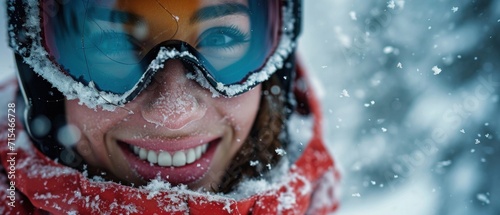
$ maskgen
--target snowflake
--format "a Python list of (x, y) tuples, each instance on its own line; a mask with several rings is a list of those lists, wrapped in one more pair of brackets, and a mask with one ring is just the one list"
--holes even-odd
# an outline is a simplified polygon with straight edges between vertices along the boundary
[(345, 89), (343, 89), (340, 97), (350, 97), (350, 96), (347, 90)]
[(395, 7), (396, 6), (394, 1), (392, 0), (388, 2), (387, 3), (387, 7), (391, 9), (394, 9)]
[(276, 149), (275, 151), (278, 155), (283, 156), (287, 154), (285, 150), (280, 148)]
[(438, 68), (440, 67), (435, 66), (433, 67), (432, 68), (433, 73), (434, 71), (434, 75), (437, 75), (441, 73), (442, 71), (442, 69)]
[(351, 11), (349, 13), (351, 19), (353, 20), (357, 20), (356, 13), (357, 12)]

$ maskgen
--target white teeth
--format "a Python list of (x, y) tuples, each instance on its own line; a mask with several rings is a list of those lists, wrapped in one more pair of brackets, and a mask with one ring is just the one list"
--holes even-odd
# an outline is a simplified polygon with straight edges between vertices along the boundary
[(172, 159), (171, 155), (167, 152), (161, 152), (158, 157), (158, 165), (163, 166), (171, 166), (172, 164)]
[(147, 157), (147, 153), (148, 154), (146, 149), (141, 148), (139, 152), (139, 156), (141, 160), (142, 158), (144, 161)]
[(202, 151), (201, 153), (202, 149), (201, 148), (203, 147), (197, 147), (195, 148), (195, 152), (196, 158), (197, 158), (201, 157)]
[(201, 145), (194, 148), (173, 152), (167, 152), (163, 151), (159, 152), (157, 151), (149, 150), (135, 146), (131, 146), (134, 153), (139, 156), (140, 159), (145, 160), (153, 164), (156, 164), (160, 166), (172, 166), (179, 167), (187, 165), (192, 163), (201, 158), (201, 157), (206, 151), (208, 147), (208, 142), (207, 144)]
[(186, 165), (186, 154), (184, 153), (185, 152), (179, 151), (175, 153), (172, 159), (172, 162), (173, 166), (182, 166)]
[(195, 153), (194, 149), (189, 149), (187, 153), (186, 154), (186, 162), (189, 164), (194, 162), (196, 158), (195, 157)]
[(157, 163), (158, 159), (158, 155), (156, 154), (157, 153), (151, 150), (149, 150), (148, 153), (147, 159), (149, 162), (155, 164), (153, 163)]

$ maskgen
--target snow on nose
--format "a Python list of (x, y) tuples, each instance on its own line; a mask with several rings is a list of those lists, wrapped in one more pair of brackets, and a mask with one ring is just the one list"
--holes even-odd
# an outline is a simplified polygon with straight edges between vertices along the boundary
[(147, 108), (143, 109), (142, 114), (145, 120), (158, 126), (163, 126), (172, 129), (180, 129), (191, 122), (202, 118), (206, 111), (206, 107), (199, 104), (194, 96), (187, 93), (183, 90), (172, 92), (160, 93), (160, 96), (151, 104)]
[(149, 103), (141, 110), (143, 118), (147, 121), (154, 124), (174, 130), (180, 129), (192, 122), (200, 119), (204, 116), (207, 109), (206, 105), (200, 104), (198, 100), (194, 95), (198, 90), (192, 81), (186, 78), (186, 74), (181, 63), (177, 62), (167, 63), (165, 70), (155, 78), (160, 81), (158, 82), (159, 86), (155, 89)]

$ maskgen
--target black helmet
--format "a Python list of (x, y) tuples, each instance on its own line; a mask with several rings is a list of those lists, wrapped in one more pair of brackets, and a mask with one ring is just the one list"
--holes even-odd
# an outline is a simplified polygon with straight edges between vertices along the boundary
[[(273, 39), (273, 35), (266, 35), (255, 48), (255, 52), (249, 51), (241, 60), (241, 64), (230, 65), (232, 69), (244, 66), (252, 68), (244, 76), (236, 74), (234, 80), (220, 80), (216, 77), (219, 71), (211, 66), (207, 59), (187, 43), (180, 41), (166, 41), (156, 46), (145, 56), (140, 56), (146, 59), (137, 63), (143, 72), (140, 77), (132, 82), (131, 86), (120, 86), (121, 88), (106, 88), (104, 79), (101, 84), (97, 79), (91, 79), (70, 69), (72, 62), (55, 59), (52, 53), (55, 48), (65, 52), (69, 50), (48, 43), (47, 35), (52, 36), (54, 41), (67, 37), (68, 32), (57, 31), (47, 34), (43, 26), (50, 25), (57, 25), (76, 28), (75, 17), (59, 8), (70, 6), (72, 1), (55, 1), (50, 4), (35, 3), (26, 0), (22, 1), (8, 0), (8, 7), (10, 46), (14, 49), (18, 70), (19, 81), (25, 107), (24, 124), (27, 131), (38, 149), (50, 158), (59, 160), (63, 164), (77, 168), (83, 165), (82, 159), (73, 148), (58, 138), (58, 133), (66, 124), (65, 109), (64, 102), (66, 98), (75, 99), (83, 92), (92, 91), (91, 95), (87, 95), (87, 100), (80, 98), (83, 103), (90, 107), (101, 106), (119, 106), (131, 100), (146, 87), (157, 69), (151, 67), (151, 62), (162, 63), (169, 59), (181, 59), (186, 67), (190, 67), (206, 80), (217, 92), (227, 96), (233, 96), (243, 92), (267, 79), (272, 75), (278, 76), (286, 96), (286, 105), (288, 110), (292, 110), (294, 102), (291, 92), (291, 87), (295, 74), (295, 41), (301, 29), (301, 0), (278, 0), (274, 1), (262, 0), (250, 1), (251, 7), (259, 7), (274, 4), (279, 6), (280, 15), (279, 19), (273, 19), (273, 14), (251, 11), (252, 17), (252, 22), (263, 22), (262, 26), (256, 27), (263, 31), (270, 33), (277, 31), (279, 35), (272, 44), (268, 42), (269, 38)], [(246, 56), (262, 55), (261, 48), (269, 49), (269, 54), (259, 59), (250, 59)], [(172, 57), (161, 58), (159, 53), (166, 52), (170, 53), (174, 50), (179, 52)], [(255, 68), (247, 62), (263, 62)], [(194, 57), (179, 54), (187, 52), (193, 53)], [(270, 22), (280, 24), (271, 26)], [(63, 78), (52, 78), (57, 75)], [(259, 31), (252, 29), (253, 33)], [(82, 8), (73, 7), (77, 10)]]

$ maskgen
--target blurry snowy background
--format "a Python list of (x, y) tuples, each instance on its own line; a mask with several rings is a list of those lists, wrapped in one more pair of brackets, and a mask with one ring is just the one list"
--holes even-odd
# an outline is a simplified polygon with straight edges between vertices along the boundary
[[(304, 28), (299, 47), (303, 63), (314, 76), (323, 104), (323, 109), (326, 120), (325, 137), (343, 174), (340, 215), (400, 215), (465, 215), (500, 214), (500, 97), (500, 0), (397, 0), (393, 1), (355, 0), (304, 0), (305, 7)], [(13, 74), (13, 58), (6, 44), (5, 7), (2, 3), (0, 10), (0, 79)]]
[(320, 87), (327, 124), (325, 131), (329, 146), (342, 170), (343, 176), (341, 214), (386, 214), (461, 215), (500, 214), (500, 106), (499, 102), (500, 82), (500, 0), (415, 0), (377, 1), (355, 0), (348, 1), (332, 0), (305, 1), (304, 33), (300, 45), (303, 61), (308, 69), (314, 73)]

